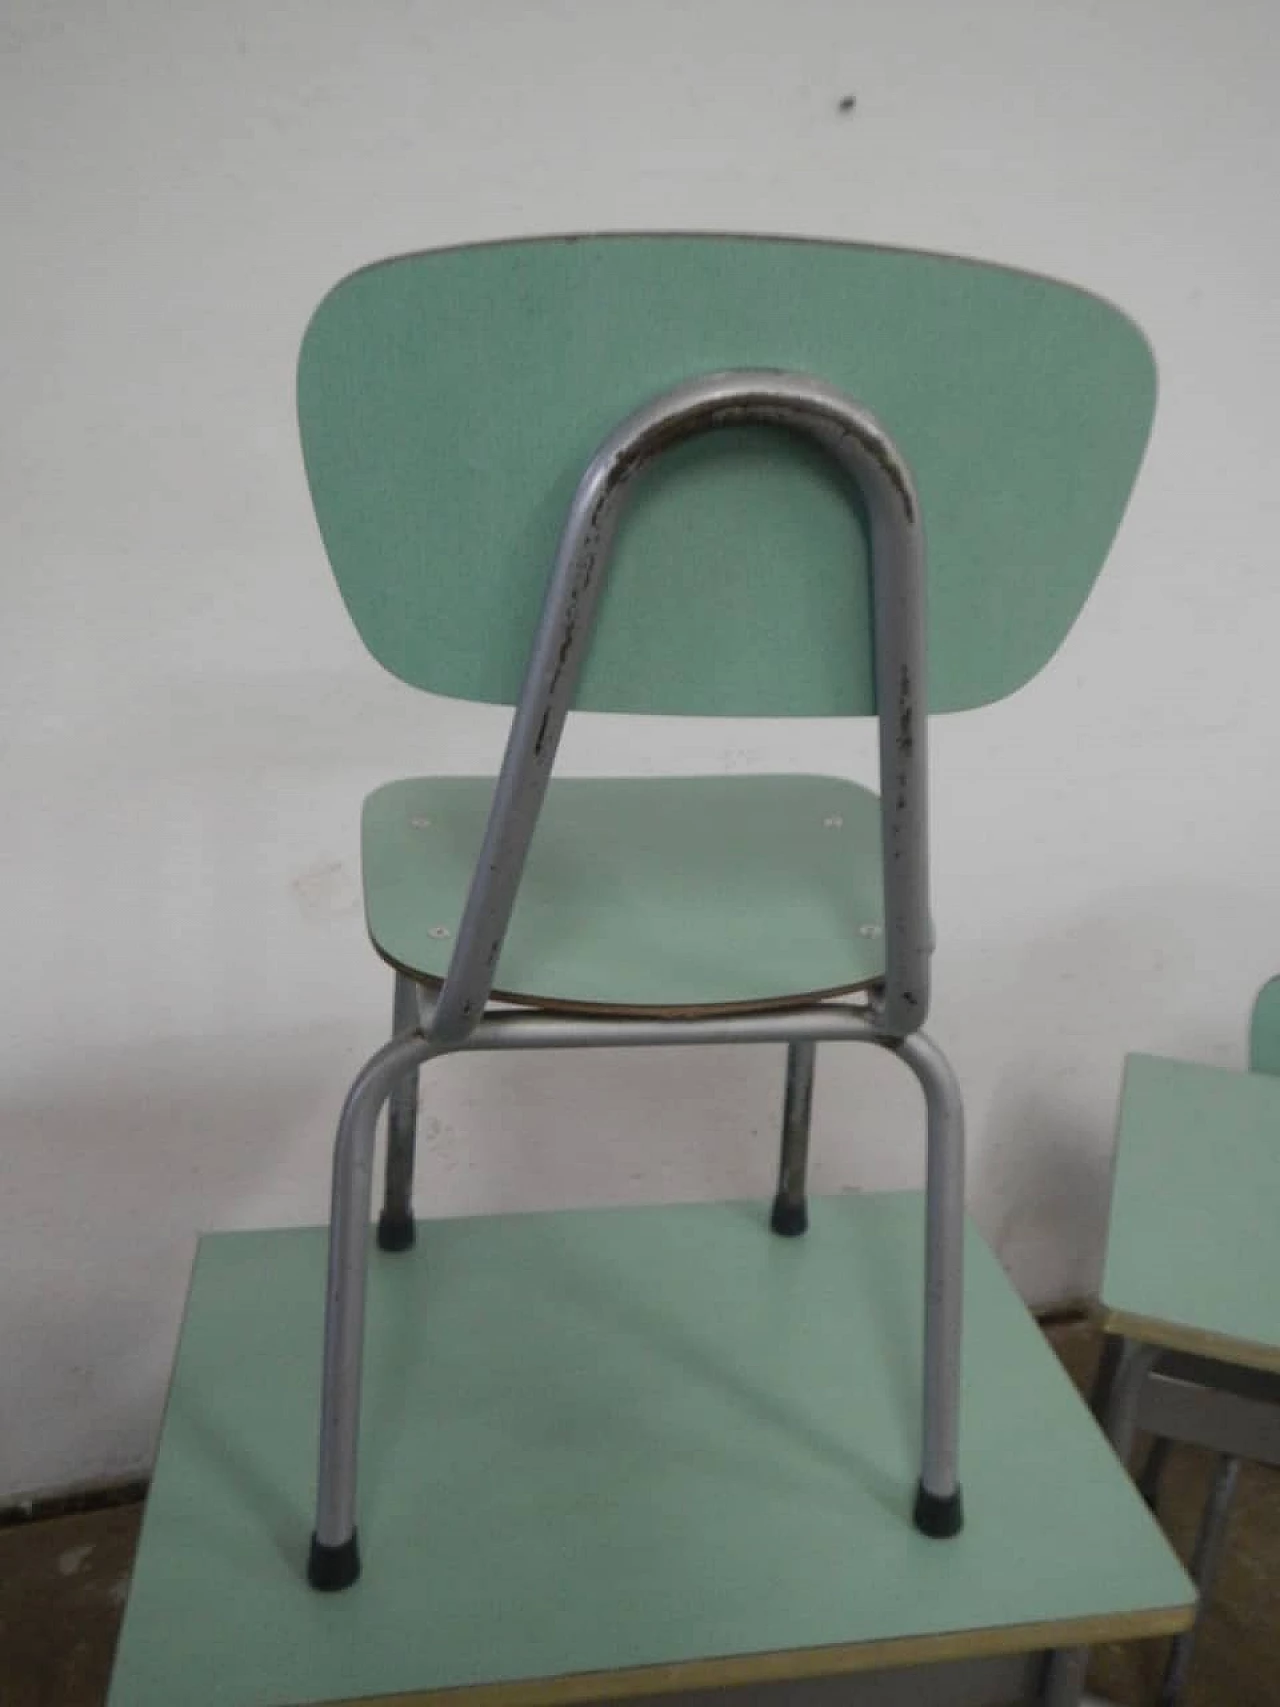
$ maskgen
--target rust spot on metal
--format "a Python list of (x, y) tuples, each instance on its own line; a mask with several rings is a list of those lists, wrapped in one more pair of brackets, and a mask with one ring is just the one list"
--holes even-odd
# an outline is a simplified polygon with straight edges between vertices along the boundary
[(836, 438), (852, 438), (885, 475), (897, 494), (908, 522), (916, 521), (916, 502), (901, 466), (880, 437), (843, 418), (788, 405), (785, 400), (749, 395), (727, 400), (706, 401), (676, 417), (665, 419), (619, 453), (606, 472), (603, 491), (592, 512), (592, 523), (597, 525), (613, 499), (641, 468), (681, 442), (709, 430), (741, 424), (765, 424), (785, 427), (814, 440), (830, 451), (833, 428)]
[(538, 758), (542, 756), (559, 685), (575, 642), (577, 632), (580, 600), (588, 588), (596, 568), (596, 558), (592, 555), (583, 560), (578, 581), (569, 595), (556, 663), (546, 695), (545, 706), (534, 745), (534, 756)]
[(906, 519), (914, 524), (916, 514), (914, 498), (901, 467), (892, 456), (884, 443), (878, 436), (862, 431), (858, 426), (846, 425), (842, 436), (853, 438), (880, 469), (898, 494)]
[(626, 447), (611, 465), (606, 478), (605, 502), (616, 492), (643, 466), (688, 439), (706, 431), (737, 424), (779, 419), (783, 413), (763, 399), (746, 397), (726, 401), (704, 402), (682, 415), (666, 419), (656, 424), (639, 440)]
[(900, 755), (905, 759), (910, 758), (914, 748), (914, 705), (911, 679), (909, 667), (904, 665), (901, 670), (899, 686), (897, 747)]

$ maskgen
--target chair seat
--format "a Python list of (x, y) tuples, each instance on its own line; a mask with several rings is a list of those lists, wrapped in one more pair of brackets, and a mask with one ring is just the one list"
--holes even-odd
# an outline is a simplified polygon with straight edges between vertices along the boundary
[[(846, 780), (813, 776), (766, 776), (553, 780), (549, 787), (497, 972), (494, 997), (532, 1006), (684, 1015), (694, 1011), (767, 1008), (864, 988), (884, 974), (879, 799), (874, 793)], [(384, 959), (421, 982), (441, 981), (447, 969), (493, 794), (492, 778), (401, 779), (376, 791), (365, 802), (362, 835), (366, 918), (372, 942)]]

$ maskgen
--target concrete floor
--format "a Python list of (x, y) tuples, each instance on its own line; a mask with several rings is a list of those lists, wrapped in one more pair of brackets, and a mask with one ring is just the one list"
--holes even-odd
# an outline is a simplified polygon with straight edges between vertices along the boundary
[(105, 1697), (118, 1628), (124, 1608), (142, 1508), (135, 1504), (16, 1524), (0, 1530), (0, 1703), (5, 1707), (98, 1707)]
[[(77, 1514), (19, 1522), (0, 1528), (0, 1704), (4, 1707), (99, 1707), (103, 1703), (142, 1511), (136, 1502)], [(1242, 1476), (1221, 1576), (1198, 1645), (1185, 1707), (1275, 1707), (1280, 1700), (1280, 1472), (1249, 1465)], [(1100, 1696), (1128, 1707), (1143, 1707), (1154, 1699), (1167, 1644), (1155, 1641), (1099, 1650), (1094, 1656), (1089, 1685)], [(1171, 1537), (1186, 1557), (1207, 1483), (1209, 1459), (1202, 1453), (1180, 1448), (1174, 1452), (1166, 1476), (1161, 1510)], [(1089, 1382), (1097, 1352), (1097, 1337), (1085, 1326), (1050, 1329), (1050, 1338), (1078, 1383)]]

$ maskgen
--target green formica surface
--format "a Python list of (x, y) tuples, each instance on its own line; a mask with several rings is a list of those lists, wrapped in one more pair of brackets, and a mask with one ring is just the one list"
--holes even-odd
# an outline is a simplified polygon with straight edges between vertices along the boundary
[(923, 1202), (916, 1193), (818, 1200), (807, 1238), (771, 1238), (758, 1203), (610, 1209), (422, 1223), (414, 1254), (372, 1259), (360, 1496), (364, 1577), (345, 1594), (317, 1595), (302, 1574), (311, 1524), (325, 1239), (319, 1230), (208, 1236), (200, 1245), (110, 1698), (110, 1707), (270, 1707), (472, 1691), (489, 1702), (546, 1702), (678, 1686), (856, 1670), (1166, 1631), (1186, 1624), (1193, 1594), (1185, 1575), (992, 1255), (972, 1230), (967, 1239), (963, 1474), (968, 1524), (954, 1541), (925, 1540), (910, 1524), (919, 1437)]
[[(315, 313), (300, 351), (298, 403), (304, 458), (320, 530), (346, 605), (369, 651), (404, 681), (460, 698), (515, 702), (565, 512), (587, 461), (625, 416), (674, 385), (719, 369), (774, 368), (818, 376), (873, 412), (897, 441), (916, 477), (928, 547), (928, 705), (951, 711), (997, 700), (1033, 677), (1064, 639), (1111, 546), (1145, 447), (1156, 395), (1153, 358), (1139, 330), (1111, 305), (1078, 289), (1003, 267), (847, 243), (698, 235), (615, 235), (497, 242), (410, 256), (368, 267), (337, 285)], [(854, 497), (820, 451), (778, 430), (750, 427), (712, 433), (670, 451), (636, 483), (621, 528), (577, 705), (594, 710), (760, 716), (865, 714), (874, 708), (865, 542)]]
[[(518, 1000), (627, 1011), (764, 1006), (866, 985), (884, 972), (883, 898), (879, 798), (849, 781), (792, 775), (551, 780), (497, 970), (497, 994)], [(374, 945), (394, 965), (423, 978), (444, 978), (493, 793), (493, 779), (425, 778), (392, 783), (370, 796), (363, 809), (362, 860), (367, 923)]]
[(1121, 1101), (1111, 1220), (1102, 1295), (1105, 1326), (1144, 1341), (1273, 1371), (1280, 1370), (1280, 1078), (1137, 1054), (1127, 1060)]

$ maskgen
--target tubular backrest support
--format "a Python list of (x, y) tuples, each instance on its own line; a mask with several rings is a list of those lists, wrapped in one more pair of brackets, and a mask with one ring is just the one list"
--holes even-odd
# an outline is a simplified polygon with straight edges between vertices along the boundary
[[(1116, 532), (1145, 446), (1155, 401), (1154, 363), (1140, 331), (1106, 302), (1061, 284), (987, 264), (845, 244), (741, 237), (604, 236), (513, 241), (423, 254), (375, 265), (343, 281), (320, 306), (303, 340), (298, 392), (304, 458), (321, 532), (345, 603), (369, 651), (405, 682), (450, 696), (510, 704), (517, 699), (564, 517), (585, 464), (616, 424), (659, 393), (709, 372), (768, 367), (817, 376), (877, 417), (914, 472), (928, 543), (928, 697), (931, 711), (966, 709), (1007, 696), (1046, 664), (1079, 612)], [(575, 703), (582, 709), (717, 715), (851, 715), (875, 711), (866, 538), (836, 469), (810, 445), (767, 429), (727, 429), (676, 447), (645, 472), (626, 514)]]
[(899, 452), (876, 420), (832, 388), (805, 376), (745, 370), (701, 377), (655, 399), (620, 425), (589, 463), (570, 507), (444, 988), (435, 1012), (433, 1033), (448, 1045), (461, 1040), (483, 1013), (562, 730), (590, 647), (596, 613), (607, 594), (613, 551), (631, 491), (654, 461), (695, 436), (735, 424), (778, 427), (817, 446), (847, 478), (847, 500), (858, 500), (868, 520), (875, 615), (873, 650), (877, 679), (892, 685), (879, 721), (886, 968), (876, 1005), (883, 1028), (901, 1037), (922, 1025), (928, 1009), (927, 743), (923, 645), (924, 567), (918, 496)]
[(1255, 999), (1252, 1011), (1250, 1033), (1250, 1071), (1280, 1076), (1280, 975), (1269, 980), (1261, 989)]

